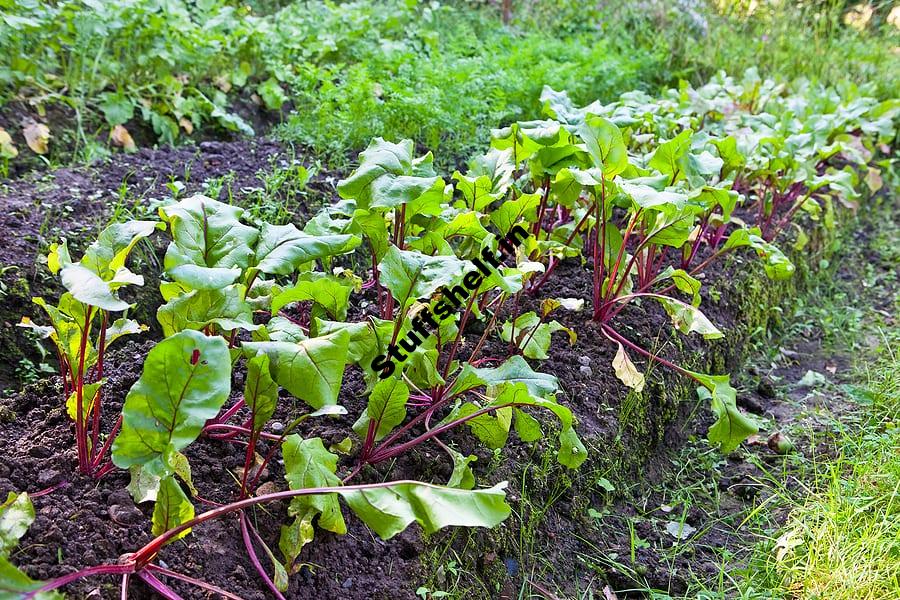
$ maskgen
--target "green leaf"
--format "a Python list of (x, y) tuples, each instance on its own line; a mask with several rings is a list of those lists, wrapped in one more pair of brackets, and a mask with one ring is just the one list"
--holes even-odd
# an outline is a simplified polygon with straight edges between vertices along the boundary
[[(353, 363), (368, 367), (377, 355), (382, 354), (389, 343), (393, 332), (394, 322), (370, 317), (366, 321), (351, 323), (339, 322), (316, 319), (316, 335), (327, 335), (342, 330), (346, 330), (349, 336), (348, 353), (347, 359), (348, 365)], [(371, 370), (366, 368), (363, 373), (367, 373)]]
[(413, 482), (403, 482), (384, 487), (340, 492), (354, 513), (383, 539), (390, 539), (416, 521), (428, 535), (448, 526), (481, 527), (494, 527), (506, 519), (512, 511), (505, 501), (505, 482), (488, 489), (466, 490)]
[[(20, 598), (25, 594), (41, 588), (45, 582), (34, 581), (17, 568), (4, 557), (0, 557), (0, 598), (11, 600), (15, 598)], [(33, 600), (63, 600), (65, 596), (55, 591), (39, 593), (33, 596)]]
[(492, 368), (475, 368), (471, 370), (486, 386), (497, 386), (507, 383), (521, 383), (525, 385), (531, 395), (542, 398), (555, 393), (559, 386), (557, 378), (552, 375), (537, 372), (531, 369), (523, 357), (516, 355), (508, 359), (498, 367)]
[[(484, 413), (472, 418), (465, 422), (475, 436), (489, 448), (494, 449), (502, 448), (506, 444), (512, 423), (513, 412), (511, 407), (497, 409), (492, 413)], [(466, 402), (461, 405), (444, 419), (442, 423), (448, 422), (467, 417), (481, 410), (484, 407), (472, 402)]]
[(353, 285), (351, 281), (327, 275), (311, 280), (300, 280), (293, 287), (288, 288), (277, 294), (272, 298), (271, 309), (272, 314), (276, 314), (285, 306), (294, 302), (311, 301), (320, 306), (334, 319), (341, 320), (346, 318), (350, 295)]
[(229, 395), (231, 384), (231, 360), (226, 342), (220, 337), (208, 337), (199, 332), (187, 330), (176, 334), (157, 344), (147, 356), (141, 376), (128, 393), (124, 404), (122, 429), (113, 444), (113, 461), (120, 469), (142, 464), (150, 473), (162, 476), (170, 474), (173, 468), (167, 463), (170, 456), (186, 447), (197, 438), (207, 420), (216, 416)]
[[(73, 298), (87, 305), (110, 311), (122, 311), (129, 308), (129, 304), (119, 299), (112, 289), (112, 284), (104, 280), (92, 270), (80, 264), (71, 264), (61, 268), (60, 275), (63, 286), (70, 292)], [(139, 284), (143, 283), (142, 277)]]
[(670, 176), (670, 186), (686, 177), (685, 158), (691, 147), (691, 140), (693, 133), (690, 129), (686, 129), (674, 138), (666, 142), (659, 144), (648, 162), (649, 167)]
[(654, 279), (653, 284), (667, 280), (671, 280), (677, 289), (682, 292), (691, 296), (693, 306), (699, 306), (701, 299), (700, 292), (701, 286), (701, 282), (682, 269), (675, 269), (669, 266)]
[(329, 335), (312, 338), (295, 343), (274, 341), (264, 342), (246, 342), (242, 344), (243, 350), (253, 356), (261, 351), (266, 353), (270, 360), (270, 370), (275, 381), (293, 395), (306, 402), (315, 409), (319, 409), (326, 405), (336, 404), (346, 362), (349, 340), (349, 333), (342, 330)]
[(6, 558), (25, 534), (35, 518), (35, 512), (31, 501), (27, 493), (19, 493), (9, 492), (6, 500), (0, 507), (0, 558)]
[(111, 280), (117, 271), (125, 266), (127, 258), (139, 241), (146, 238), (158, 230), (165, 229), (165, 224), (155, 221), (132, 221), (111, 224), (103, 230), (94, 242), (90, 244), (80, 262), (81, 265), (88, 268), (105, 280)]
[(731, 386), (727, 375), (716, 376), (693, 372), (688, 372), (693, 376), (703, 385), (696, 390), (701, 400), (710, 400), (711, 407), (718, 420), (711, 426), (708, 432), (708, 438), (710, 442), (719, 446), (724, 453), (729, 453), (736, 449), (743, 440), (758, 432), (758, 426), (755, 420), (745, 415), (736, 406), (736, 390)]
[[(84, 384), (82, 390), (82, 416), (84, 421), (88, 421), (90, 417), (97, 395), (105, 381), (105, 379), (99, 382), (88, 384)], [(66, 401), (66, 408), (68, 416), (74, 421), (76, 420), (77, 410), (77, 390), (70, 393)]]
[(574, 430), (574, 420), (571, 410), (552, 399), (535, 398), (523, 383), (512, 383), (504, 385), (498, 389), (491, 404), (496, 405), (514, 404), (518, 406), (533, 406), (549, 410), (560, 420), (559, 448), (557, 459), (560, 464), (572, 469), (578, 468), (587, 458), (587, 450)]
[(721, 249), (726, 250), (745, 246), (749, 246), (755, 250), (757, 254), (763, 261), (763, 267), (768, 277), (774, 280), (788, 279), (793, 275), (795, 268), (792, 262), (774, 245), (766, 241), (759, 235), (757, 230), (737, 229), (730, 235)]
[(602, 169), (603, 175), (606, 179), (611, 179), (620, 174), (628, 167), (628, 156), (626, 147), (622, 138), (621, 132), (617, 126), (603, 117), (593, 115), (589, 115), (578, 129), (578, 133), (584, 142), (593, 161), (594, 166)]
[[(301, 439), (299, 435), (293, 434), (286, 437), (282, 447), (285, 469), (285, 477), (291, 490), (299, 490), (311, 488), (341, 486), (340, 480), (336, 475), (338, 457), (325, 448), (320, 438)], [(314, 510), (318, 516), (318, 525), (324, 529), (340, 534), (346, 533), (346, 526), (336, 494), (319, 494), (292, 498), (289, 509), (289, 515), (308, 517), (309, 510)]]
[(179, 452), (175, 452), (169, 457), (168, 461), (175, 475), (183, 481), (187, 486), (192, 496), (196, 496), (198, 492), (193, 483), (192, 478), (192, 472), (188, 458), (183, 454)]
[(350, 252), (360, 244), (361, 239), (357, 236), (347, 234), (333, 235), (310, 235), (299, 230), (293, 225), (274, 225), (263, 223), (259, 233), (259, 241), (255, 254), (253, 265), (263, 273), (278, 275), (289, 275), (307, 262)]
[(477, 460), (477, 456), (473, 455), (464, 455), (448, 446), (445, 450), (450, 454), (453, 460), (454, 467), (447, 485), (450, 487), (455, 487), (463, 489), (470, 489), (474, 488), (475, 482), (475, 477), (469, 465)]
[(163, 207), (159, 210), (161, 218), (169, 223), (173, 239), (166, 252), (164, 263), (167, 274), (174, 279), (195, 289), (217, 289), (234, 283), (244, 268), (248, 267), (258, 235), (257, 229), (239, 223), (244, 211), (240, 208), (219, 202), (201, 195), (195, 195), (173, 205)]
[(413, 160), (413, 140), (404, 140), (397, 144), (388, 142), (381, 138), (375, 138), (360, 156), (360, 165), (349, 177), (338, 183), (338, 192), (342, 198), (356, 200), (359, 209), (380, 208), (392, 208), (415, 201), (425, 194), (442, 194), (443, 182), (435, 176), (431, 167), (432, 159), (430, 153), (424, 157)]
[[(195, 515), (194, 507), (172, 475), (161, 479), (157, 497), (152, 516), (152, 526), (151, 533), (156, 536), (181, 525), (193, 519)], [(167, 544), (182, 538), (190, 533), (191, 529), (189, 528), (170, 539)]]
[(257, 87), (257, 92), (262, 99), (266, 107), (270, 110), (275, 111), (280, 110), (283, 104), (288, 101), (288, 98), (279, 84), (277, 79), (272, 76)]
[(516, 318), (515, 323), (508, 321), (502, 325), (500, 336), (503, 341), (510, 342), (515, 334), (514, 344), (522, 350), (525, 357), (542, 360), (549, 358), (548, 352), (551, 342), (551, 337), (554, 332), (564, 331), (569, 335), (570, 343), (574, 344), (576, 340), (576, 333), (555, 320), (543, 323), (536, 313), (529, 311)]
[(518, 198), (514, 200), (507, 200), (491, 213), (489, 218), (491, 222), (498, 230), (501, 235), (505, 236), (516, 224), (520, 224), (523, 221), (530, 223), (536, 219), (536, 212), (540, 202), (540, 194), (523, 194)]
[(293, 565), (305, 545), (313, 540), (314, 536), (314, 528), (312, 522), (315, 517), (319, 512), (314, 509), (308, 509), (307, 511), (296, 516), (290, 525), (281, 527), (279, 542), (279, 547), (286, 560), (286, 567), (289, 573), (294, 573)]
[(393, 377), (381, 380), (377, 383), (369, 396), (367, 409), (352, 427), (361, 438), (366, 438), (370, 422), (374, 421), (377, 425), (375, 431), (375, 441), (381, 440), (395, 428), (403, 422), (406, 416), (406, 405), (409, 398), (409, 387), (400, 379)]
[(251, 307), (245, 300), (245, 287), (241, 284), (234, 284), (218, 289), (199, 289), (175, 297), (157, 310), (157, 318), (166, 337), (184, 330), (201, 330), (210, 325), (216, 325), (226, 332), (238, 329), (253, 331), (260, 327), (253, 323), (253, 315)]
[(466, 268), (466, 264), (455, 257), (445, 256), (429, 256), (413, 251), (402, 251), (391, 245), (379, 265), (381, 283), (387, 287), (403, 309), (416, 299), (429, 297), (442, 286), (459, 282)]
[(132, 119), (134, 114), (134, 104), (122, 92), (113, 93), (107, 92), (100, 95), (101, 101), (99, 106), (109, 126), (122, 125)]
[(119, 318), (106, 328), (106, 347), (109, 348), (114, 342), (123, 337), (129, 335), (134, 335), (148, 331), (148, 327), (130, 319), (124, 318)]
[(255, 433), (260, 431), (273, 415), (278, 403), (278, 387), (270, 373), (269, 366), (270, 360), (267, 354), (260, 354), (247, 360), (247, 372), (244, 393), (244, 400), (253, 415), (252, 429)]

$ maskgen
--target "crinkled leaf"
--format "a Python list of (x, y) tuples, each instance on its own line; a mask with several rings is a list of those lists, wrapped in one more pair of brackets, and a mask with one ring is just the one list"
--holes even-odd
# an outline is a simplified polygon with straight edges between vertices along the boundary
[[(298, 490), (311, 488), (340, 486), (341, 482), (336, 473), (338, 457), (325, 448), (320, 438), (301, 439), (299, 435), (293, 434), (287, 436), (282, 446), (285, 469), (285, 477), (291, 490)], [(318, 515), (318, 525), (324, 529), (340, 534), (346, 533), (346, 526), (336, 494), (320, 494), (307, 496), (299, 496), (292, 499), (289, 509), (290, 516), (306, 516), (309, 510), (315, 510)]]
[(366, 438), (370, 422), (374, 421), (377, 425), (373, 436), (376, 441), (381, 440), (395, 428), (403, 422), (406, 416), (406, 404), (409, 398), (409, 389), (406, 383), (396, 377), (392, 377), (378, 381), (369, 396), (367, 409), (352, 427), (361, 438)]
[(172, 473), (167, 458), (186, 447), (197, 438), (207, 420), (216, 416), (229, 395), (231, 384), (231, 361), (226, 341), (220, 337), (208, 337), (199, 332), (188, 330), (176, 334), (158, 343), (147, 356), (141, 376), (128, 393), (123, 409), (123, 423), (121, 431), (113, 444), (113, 461), (120, 469), (142, 464), (152, 474), (165, 475)]
[(259, 242), (255, 251), (253, 266), (266, 274), (288, 275), (294, 272), (302, 265), (311, 261), (349, 252), (361, 243), (360, 237), (348, 234), (334, 235), (310, 235), (299, 230), (293, 225), (272, 225), (264, 222), (259, 233)]
[(451, 256), (428, 256), (412, 251), (402, 251), (391, 245), (379, 265), (381, 283), (387, 287), (404, 308), (416, 299), (429, 297), (440, 287), (450, 284), (458, 284), (465, 270), (465, 262)]
[(334, 319), (342, 320), (346, 318), (350, 294), (352, 290), (352, 283), (345, 279), (341, 280), (336, 277), (327, 275), (311, 280), (300, 280), (294, 286), (283, 290), (272, 298), (271, 311), (274, 315), (289, 303), (304, 301), (312, 301), (320, 306)]
[(293, 395), (316, 409), (337, 403), (337, 399), (347, 358), (349, 335), (347, 331), (339, 330), (332, 334), (307, 339), (296, 343), (275, 341), (263, 342), (246, 342), (241, 346), (251, 357), (262, 351), (269, 356), (271, 374), (275, 381)]
[(198, 289), (171, 299), (157, 310), (157, 318), (166, 337), (187, 329), (200, 330), (212, 324), (219, 326), (223, 332), (238, 329), (253, 331), (260, 327), (253, 323), (253, 315), (251, 307), (245, 300), (245, 287), (241, 284), (235, 284), (216, 289)]
[(185, 199), (176, 204), (160, 208), (160, 217), (169, 223), (173, 240), (166, 252), (164, 263), (166, 271), (170, 277), (195, 289), (216, 289), (232, 284), (249, 264), (258, 235), (257, 229), (240, 223), (244, 210), (197, 194)]

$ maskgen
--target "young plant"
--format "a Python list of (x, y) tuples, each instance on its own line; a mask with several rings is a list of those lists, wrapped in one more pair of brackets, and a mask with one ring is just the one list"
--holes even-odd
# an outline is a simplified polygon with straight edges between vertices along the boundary
[(108, 348), (121, 337), (145, 331), (146, 327), (124, 316), (113, 321), (109, 316), (114, 312), (127, 312), (131, 305), (118, 297), (119, 290), (129, 285), (143, 285), (143, 277), (133, 273), (125, 266), (128, 256), (138, 242), (165, 226), (161, 223), (148, 221), (131, 221), (108, 226), (88, 248), (80, 261), (72, 262), (67, 243), (54, 244), (48, 256), (48, 265), (51, 272), (58, 275), (66, 290), (55, 307), (39, 297), (33, 301), (45, 310), (51, 326), (38, 326), (26, 317), (22, 319), (21, 326), (36, 330), (40, 335), (51, 340), (56, 347), (67, 412), (75, 423), (75, 436), (79, 472), (100, 477), (112, 467), (103, 460), (121, 424), (120, 419), (103, 442), (101, 438), (102, 388), (104, 381), (104, 359)]

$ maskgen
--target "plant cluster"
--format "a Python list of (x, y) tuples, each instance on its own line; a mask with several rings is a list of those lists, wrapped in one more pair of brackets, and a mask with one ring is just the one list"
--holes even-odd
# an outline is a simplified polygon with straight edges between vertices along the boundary
[(61, 107), (75, 116), (73, 155), (87, 160), (103, 153), (110, 144), (130, 150), (147, 138), (169, 143), (209, 131), (254, 132), (239, 106), (257, 107), (275, 118), (285, 108), (295, 107), (280, 132), (283, 137), (341, 161), (349, 150), (362, 148), (373, 136), (410, 137), (433, 148), (440, 146), (450, 160), (470, 153), (487, 140), (493, 124), (537, 113), (541, 81), (569, 90), (579, 98), (591, 98), (612, 86), (620, 92), (635, 86), (652, 59), (639, 52), (621, 52), (583, 32), (574, 42), (543, 31), (517, 31), (504, 28), (497, 15), (488, 10), (464, 10), (448, 5), (402, 1), (327, 3), (292, 2), (272, 13), (229, 0), (186, 3), (179, 0), (130, 0), (115, 3), (71, 0), (50, 3), (27, 0), (0, 4), (0, 106), (17, 101), (36, 107), (35, 125), (26, 131), (18, 122), (4, 123), (0, 133), (0, 166), (25, 155), (23, 137), (34, 152), (53, 156), (63, 132), (57, 131), (52, 112)]
[[(739, 410), (727, 375), (692, 372), (650, 352), (619, 329), (616, 316), (639, 303), (660, 303), (678, 332), (716, 340), (724, 335), (701, 311), (702, 281), (715, 261), (742, 248), (757, 254), (770, 278), (791, 277), (793, 264), (772, 242), (789, 230), (803, 244), (805, 215), (830, 227), (841, 205), (853, 207), (866, 185), (874, 193), (891, 161), (879, 159), (895, 135), (898, 103), (839, 97), (833, 91), (811, 88), (792, 93), (750, 71), (740, 82), (722, 75), (698, 90), (685, 85), (655, 101), (642, 93), (625, 94), (618, 102), (577, 107), (566, 94), (544, 89), (545, 118), (494, 130), (491, 150), (445, 180), (437, 174), (431, 152), (417, 157), (412, 140), (393, 143), (377, 138), (360, 155), (359, 167), (337, 186), (341, 200), (323, 209), (301, 228), (252, 220), (241, 208), (196, 195), (159, 208), (160, 221), (135, 221), (109, 226), (75, 263), (63, 243), (53, 248), (47, 261), (67, 290), (55, 308), (41, 299), (51, 326), (23, 322), (51, 339), (57, 347), (64, 395), (73, 419), (81, 473), (98, 477), (116, 467), (130, 470), (135, 501), (153, 501), (153, 541), (113, 565), (94, 566), (47, 583), (28, 583), (27, 599), (90, 575), (121, 574), (126, 596), (130, 577), (140, 578), (165, 598), (178, 598), (160, 574), (233, 598), (228, 592), (157, 564), (158, 550), (206, 521), (236, 513), (249, 560), (274, 596), (282, 599), (301, 548), (313, 539), (315, 526), (337, 533), (347, 532), (339, 498), (383, 539), (416, 522), (428, 533), (449, 525), (493, 527), (509, 515), (502, 484), (478, 490), (471, 462), (445, 434), (463, 427), (488, 448), (501, 449), (513, 434), (526, 443), (545, 437), (536, 409), (552, 415), (557, 461), (576, 469), (588, 458), (571, 410), (558, 400), (559, 381), (528, 363), (548, 358), (554, 333), (577, 344), (577, 334), (552, 318), (556, 311), (583, 311), (617, 350), (610, 366), (625, 385), (640, 393), (646, 381), (631, 356), (662, 364), (695, 381), (717, 418), (708, 439), (727, 453), (758, 428)], [(119, 289), (143, 282), (124, 265), (131, 248), (158, 229), (169, 232), (157, 319), (166, 337), (147, 354), (142, 375), (128, 393), (118, 422), (107, 435), (100, 431), (104, 351), (120, 335), (142, 329), (129, 319)], [(188, 491), (194, 489), (185, 448), (202, 435), (242, 446), (245, 460), (232, 502), (196, 516)], [(359, 367), (366, 383), (366, 405), (357, 416), (347, 473), (319, 437), (302, 437), (302, 423), (348, 412), (338, 401), (346, 369)], [(453, 471), (445, 486), (413, 481), (353, 484), (377, 466), (432, 441), (445, 452)], [(551, 298), (540, 293), (562, 260), (580, 262), (592, 276), (590, 298)], [(291, 499), (276, 555), (246, 512), (260, 503)], [(309, 408), (278, 432), (268, 427), (283, 394), (302, 400)], [(462, 308), (457, 318), (442, 319), (417, 344), (402, 344), (441, 303)], [(260, 476), (280, 451), (288, 490), (264, 493)], [(531, 233), (494, 270), (478, 268), (483, 257), (497, 256), (503, 240), (519, 229)], [(370, 368), (375, 359), (394, 353), (403, 346), (405, 359), (390, 372)], [(232, 390), (232, 373), (243, 370), (244, 390)], [(449, 299), (462, 280), (465, 284), (464, 303)], [(110, 323), (109, 313), (127, 314)], [(537, 309), (521, 311), (527, 300)]]

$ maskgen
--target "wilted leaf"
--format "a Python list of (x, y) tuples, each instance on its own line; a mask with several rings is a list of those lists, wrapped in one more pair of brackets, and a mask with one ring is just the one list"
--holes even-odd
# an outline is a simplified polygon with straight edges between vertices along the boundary
[(123, 125), (115, 125), (112, 130), (110, 136), (114, 145), (121, 147), (128, 152), (134, 152), (137, 148), (135, 143), (129, 132), (127, 130)]
[(625, 385), (639, 393), (643, 390), (645, 383), (645, 379), (644, 374), (640, 373), (628, 356), (622, 344), (620, 343), (616, 354), (612, 362), (613, 367), (616, 375)]
[(50, 137), (50, 131), (48, 127), (42, 123), (38, 123), (32, 120), (27, 120), (23, 125), (22, 133), (26, 140), (27, 144), (31, 150), (40, 155), (46, 154)]

